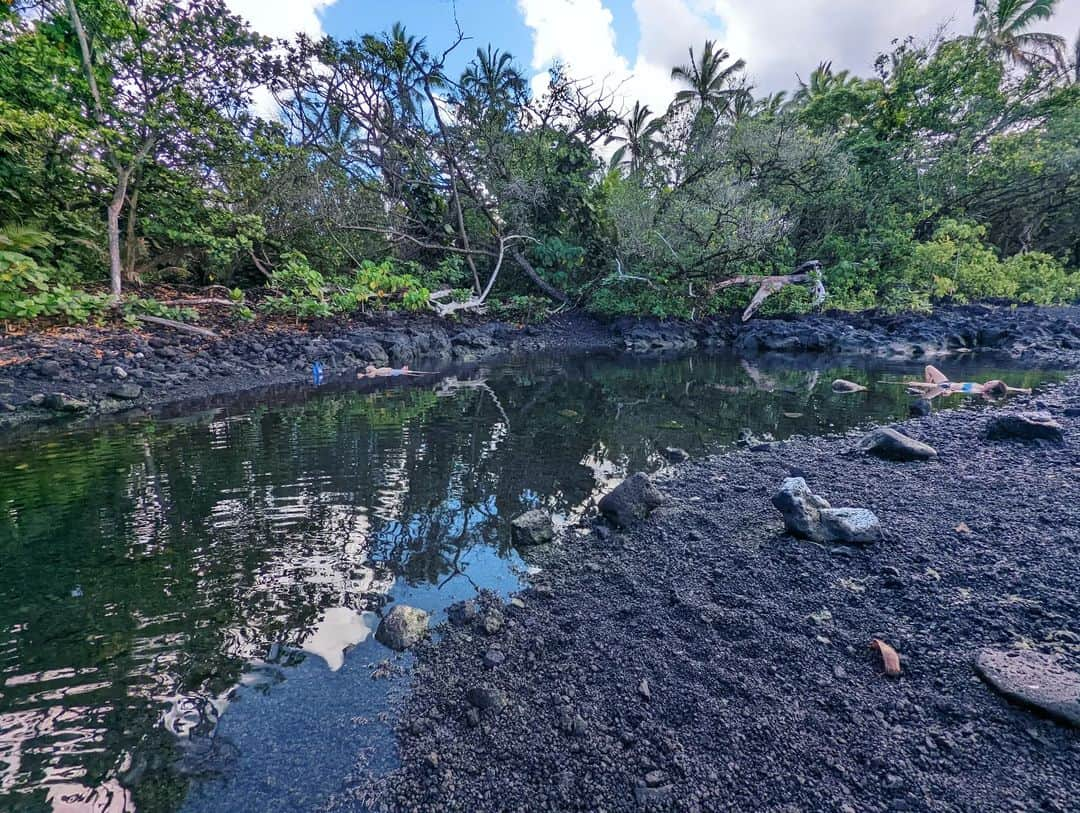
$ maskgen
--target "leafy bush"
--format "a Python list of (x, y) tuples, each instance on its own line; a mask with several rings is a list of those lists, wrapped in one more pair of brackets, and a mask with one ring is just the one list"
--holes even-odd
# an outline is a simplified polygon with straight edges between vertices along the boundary
[(1044, 253), (1034, 252), (1015, 255), (1003, 263), (1006, 275), (1015, 282), (1018, 301), (1041, 305), (1065, 304), (1080, 301), (1080, 272), (1068, 272), (1058, 260)]
[(283, 255), (283, 265), (272, 273), (269, 287), (278, 293), (261, 304), (266, 312), (292, 315), (297, 318), (327, 317), (336, 314), (351, 313), (373, 305), (377, 308), (402, 308), (413, 311), (427, 308), (430, 292), (416, 275), (398, 269), (392, 259), (378, 263), (363, 261), (351, 280), (329, 280), (310, 265), (304, 255), (296, 251)]
[(0, 319), (32, 319), (40, 317), (62, 317), (75, 322), (85, 322), (108, 306), (109, 296), (97, 295), (73, 288), (58, 280), (59, 273), (55, 267), (39, 262), (31, 253), (49, 248), (56, 242), (52, 235), (29, 228), (8, 226), (0, 230)]

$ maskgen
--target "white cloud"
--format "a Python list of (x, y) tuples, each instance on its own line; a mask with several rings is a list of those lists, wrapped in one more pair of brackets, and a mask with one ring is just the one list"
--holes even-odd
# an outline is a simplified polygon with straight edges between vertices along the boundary
[[(616, 42), (612, 14), (602, 0), (518, 0), (518, 6), (533, 36), (534, 89), (544, 88), (547, 68), (555, 59), (566, 63), (574, 76), (622, 84), (626, 100), (640, 99), (657, 111), (665, 109), (676, 88), (670, 77), (670, 67), (687, 62), (687, 49), (693, 45), (697, 51), (706, 39), (714, 39), (734, 57), (747, 59), (749, 75), (760, 93), (792, 88), (820, 62), (832, 60), (834, 67), (868, 75), (877, 54), (890, 48), (892, 40), (912, 35), (921, 40), (931, 36), (946, 22), (955, 33), (970, 30), (973, 0), (906, 0), (902, 4), (857, 0), (633, 0), (640, 33), (637, 57), (633, 66), (623, 55), (629, 44)], [(1055, 19), (1039, 27), (1063, 35), (1072, 43), (1080, 27), (1080, 1), (1064, 0)]]
[[(868, 3), (864, 0), (806, 0), (796, 3), (785, 0), (712, 0), (712, 11), (725, 22), (724, 47), (746, 58), (757, 84), (766, 91), (793, 88), (797, 83), (796, 74), (805, 77), (819, 62), (832, 60), (835, 69), (848, 69), (864, 75), (870, 71), (877, 54), (890, 48), (893, 39), (914, 35), (918, 41), (933, 35), (941, 24), (947, 22), (954, 33), (968, 32), (972, 25), (972, 0), (906, 0), (902, 3)], [(1053, 20), (1038, 27), (1065, 35), (1071, 44), (1080, 26), (1080, 2), (1066, 0)]]
[[(325, 34), (319, 14), (328, 7), (335, 4), (338, 0), (226, 0), (231, 11), (247, 20), (253, 29), (262, 35), (278, 39), (291, 39), (301, 32), (317, 39)], [(268, 120), (276, 119), (279, 114), (279, 108), (269, 89), (265, 87), (259, 87), (253, 93), (252, 108), (254, 112)]]
[(228, 5), (233, 13), (245, 18), (258, 33), (275, 38), (290, 38), (299, 33), (304, 33), (316, 38), (325, 34), (319, 14), (338, 0), (227, 0)]

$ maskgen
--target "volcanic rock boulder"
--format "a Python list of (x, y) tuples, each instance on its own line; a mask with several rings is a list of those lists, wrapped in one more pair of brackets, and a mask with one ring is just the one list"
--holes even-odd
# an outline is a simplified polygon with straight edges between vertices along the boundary
[(998, 415), (990, 420), (987, 427), (987, 437), (992, 440), (1014, 440), (1031, 441), (1044, 440), (1059, 443), (1064, 439), (1062, 426), (1046, 412), (1017, 412)]
[(554, 540), (555, 532), (552, 518), (545, 512), (535, 508), (511, 520), (511, 533), (513, 542), (518, 546), (540, 545)]
[(825, 544), (866, 545), (880, 541), (882, 534), (879, 520), (870, 510), (859, 508), (832, 508), (827, 500), (813, 493), (802, 477), (786, 478), (771, 502), (783, 514), (786, 530), (792, 535)]
[(937, 458), (937, 451), (932, 447), (906, 435), (890, 427), (877, 427), (861, 439), (858, 446), (861, 451), (884, 459), (900, 462), (933, 460)]
[(975, 669), (991, 686), (1009, 699), (1040, 711), (1064, 723), (1080, 728), (1080, 674), (1065, 670), (1054, 657), (1027, 650), (1003, 650), (986, 649), (977, 654), (975, 661)]
[(421, 640), (427, 632), (429, 616), (425, 611), (405, 605), (396, 605), (381, 621), (376, 631), (375, 638), (382, 644), (397, 651), (402, 651), (413, 646)]
[(655, 487), (648, 475), (638, 472), (625, 480), (611, 492), (599, 501), (599, 511), (621, 528), (628, 528), (648, 517), (650, 513), (664, 503), (664, 497)]

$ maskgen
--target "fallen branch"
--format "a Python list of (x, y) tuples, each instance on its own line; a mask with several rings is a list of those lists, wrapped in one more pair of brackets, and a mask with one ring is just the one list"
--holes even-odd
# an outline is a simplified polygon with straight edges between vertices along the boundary
[(135, 318), (142, 322), (171, 328), (178, 331), (207, 338), (220, 339), (219, 335), (209, 329), (203, 328), (164, 318), (145, 315), (136, 315)]
[(159, 301), (159, 304), (166, 306), (187, 306), (210, 305), (218, 305), (232, 307), (236, 307), (244, 303), (231, 300), (209, 297), (197, 298), (166, 300)]
[(803, 284), (816, 280), (821, 267), (821, 263), (815, 260), (801, 264), (792, 274), (772, 276), (750, 275), (741, 275), (719, 282), (713, 286), (714, 291), (741, 285), (760, 285), (741, 317), (743, 322), (749, 321), (771, 295), (791, 284)]

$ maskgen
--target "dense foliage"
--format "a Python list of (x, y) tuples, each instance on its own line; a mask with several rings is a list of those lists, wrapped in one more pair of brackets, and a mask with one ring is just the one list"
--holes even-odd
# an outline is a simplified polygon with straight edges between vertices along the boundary
[[(603, 313), (699, 316), (740, 304), (751, 290), (720, 285), (734, 275), (784, 274), (806, 259), (821, 260), (831, 307), (927, 308), (937, 301), (997, 298), (1046, 304), (1080, 299), (1080, 51), (1037, 29), (1056, 7), (1054, 0), (1003, 0), (978, 4), (971, 34), (926, 42), (899, 39), (864, 78), (820, 64), (792, 94), (759, 95), (747, 83), (744, 62), (712, 42), (688, 50), (689, 61), (671, 72), (682, 88), (660, 115), (639, 103), (626, 111), (615, 94), (556, 65), (544, 94), (534, 95), (509, 54), (481, 48), (459, 76), (445, 66), (462, 41), (437, 50), (400, 28), (351, 40), (271, 42), (253, 32), (219, 0), (19, 0), (0, 6), (0, 319), (89, 319), (135, 292), (125, 311), (154, 308), (138, 288), (158, 283), (268, 288), (254, 300), (263, 311), (299, 319), (389, 307), (453, 313), (484, 308), (511, 318), (540, 318), (552, 308), (578, 304)], [(809, 308), (811, 293), (795, 285), (769, 301), (772, 308)]]

